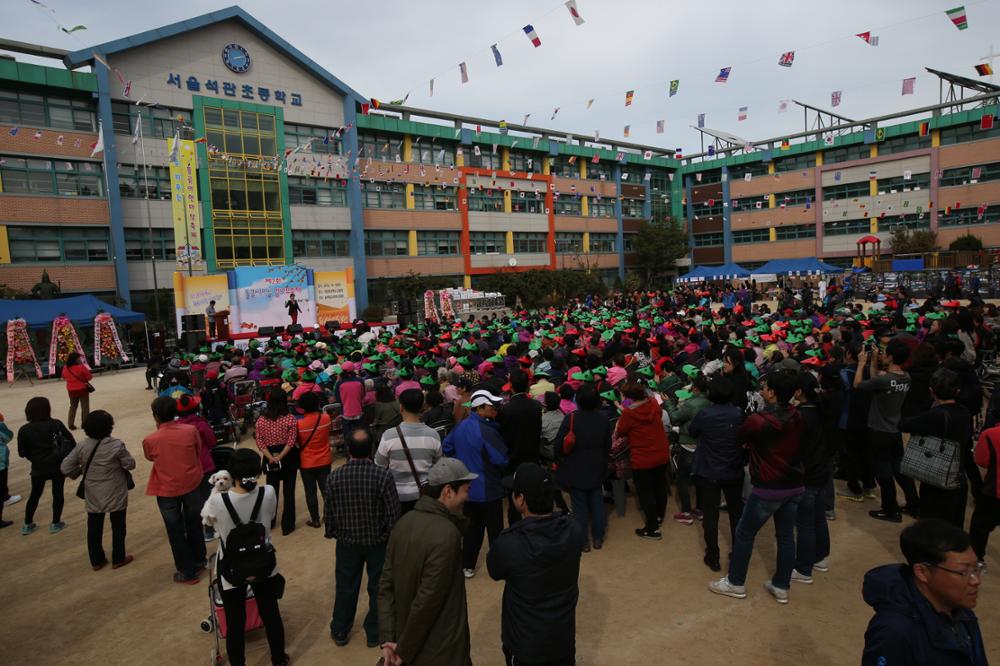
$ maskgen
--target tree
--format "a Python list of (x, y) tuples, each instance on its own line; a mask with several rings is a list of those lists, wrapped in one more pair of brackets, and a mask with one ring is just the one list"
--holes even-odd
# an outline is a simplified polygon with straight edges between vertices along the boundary
[(909, 230), (905, 227), (898, 226), (892, 230), (891, 241), (892, 251), (894, 255), (934, 252), (938, 249), (936, 232), (929, 230)]
[(634, 245), (638, 259), (638, 266), (642, 273), (646, 284), (650, 284), (658, 277), (662, 276), (675, 267), (676, 261), (688, 253), (688, 237), (682, 228), (670, 218), (645, 221), (636, 235)]
[(949, 249), (953, 251), (978, 251), (983, 250), (983, 242), (979, 237), (975, 236), (970, 233), (966, 233), (966, 234), (957, 238), (949, 245)]

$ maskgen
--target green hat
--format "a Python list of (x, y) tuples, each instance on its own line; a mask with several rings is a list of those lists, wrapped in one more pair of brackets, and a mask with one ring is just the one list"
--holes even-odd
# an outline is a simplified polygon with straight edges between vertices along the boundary
[(430, 387), (437, 386), (438, 384), (437, 380), (433, 377), (429, 375), (426, 375), (420, 379), (419, 382), (421, 385)]
[(404, 367), (398, 370), (398, 374), (400, 378), (407, 379), (413, 376), (413, 372), (410, 368)]
[(550, 377), (549, 372), (544, 369), (541, 369), (541, 368), (534, 371), (534, 376), (537, 377)]
[(823, 356), (822, 350), (818, 349), (810, 349), (805, 352), (806, 356), (818, 357), (822, 358)]
[(464, 367), (469, 367), (471, 368), (473, 364), (471, 360), (468, 356), (464, 356), (457, 357), (456, 362)]
[(501, 363), (505, 360), (504, 359), (501, 355), (497, 354), (493, 355), (485, 360), (492, 363)]
[(612, 339), (614, 336), (615, 332), (613, 329), (609, 329), (602, 332), (601, 336), (600, 336), (602, 340), (606, 341)]
[(604, 366), (598, 366), (591, 371), (594, 376), (599, 375), (607, 378), (608, 373), (608, 369)]
[(749, 335), (748, 334), (747, 339), (751, 341), (752, 343), (757, 344), (761, 341), (760, 340), (759, 336), (755, 335)]
[(638, 370), (637, 374), (648, 379), (650, 379), (654, 376), (654, 372), (651, 367), (647, 366)]
[(649, 388), (655, 391), (658, 387), (656, 381), (651, 379), (646, 381), (646, 383)]
[(294, 361), (294, 365), (297, 367), (305, 367), (309, 364), (307, 360), (303, 359), (298, 359)]
[(260, 372), (262, 373), (260, 373), (262, 377), (270, 377), (274, 376), (275, 372), (271, 369), (269, 368), (265, 368), (265, 369)]
[(798, 343), (803, 341), (803, 338), (799, 335), (793, 334), (787, 335), (786, 342), (792, 344)]
[(369, 362), (363, 364), (363, 369), (371, 373), (374, 373), (378, 372), (378, 364)]
[(944, 313), (938, 312), (931, 312), (933, 313), (928, 313), (925, 317), (932, 320), (938, 320), (946, 318), (948, 316)]
[(572, 374), (571, 379), (575, 381), (592, 382), (594, 381), (592, 372), (588, 370), (588, 371), (577, 372)]
[(605, 391), (600, 393), (599, 396), (610, 402), (616, 402), (618, 398), (617, 394), (614, 390)]
[(281, 378), (285, 381), (294, 381), (298, 379), (298, 373), (292, 369), (288, 369), (283, 372)]
[(342, 373), (344, 371), (343, 370), (340, 364), (335, 364), (330, 367), (330, 369), (333, 373), (338, 375)]
[(682, 367), (682, 372), (691, 378), (695, 377), (699, 374), (700, 370), (695, 365), (687, 364)]
[(311, 371), (305, 371), (301, 377), (302, 381), (307, 382), (315, 382), (317, 378), (316, 373)]
[(683, 400), (691, 398), (694, 395), (692, 391), (682, 389), (677, 391), (676, 391), (675, 395), (678, 400)]

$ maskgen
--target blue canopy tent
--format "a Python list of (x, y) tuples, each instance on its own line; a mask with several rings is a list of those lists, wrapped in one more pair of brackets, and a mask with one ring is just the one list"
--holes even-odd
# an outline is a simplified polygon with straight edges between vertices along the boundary
[(87, 295), (45, 300), (14, 300), (0, 299), (0, 322), (21, 317), (26, 320), (29, 328), (50, 328), (53, 320), (61, 314), (65, 314), (78, 326), (92, 326), (94, 319), (101, 310), (107, 312), (119, 323), (137, 323), (145, 320), (144, 314), (116, 307), (99, 299), (92, 295)]
[(677, 278), (676, 282), (696, 282), (703, 281), (710, 272), (712, 271), (713, 267), (705, 266), (697, 266), (687, 273)]
[(771, 260), (753, 271), (752, 275), (772, 275), (785, 276), (818, 275), (830, 273), (842, 273), (843, 269), (821, 261), (814, 257), (809, 258), (789, 259), (779, 259)]
[(730, 263), (718, 266), (708, 267), (704, 279), (709, 280), (723, 280), (750, 277), (751, 272), (735, 263)]

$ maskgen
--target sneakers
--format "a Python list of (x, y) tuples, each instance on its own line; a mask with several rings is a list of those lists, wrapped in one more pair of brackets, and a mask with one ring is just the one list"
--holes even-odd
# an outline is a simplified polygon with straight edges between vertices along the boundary
[(699, 509), (695, 509), (692, 511), (692, 515), (698, 520), (703, 522), (704, 516), (703, 512)]
[(848, 489), (838, 491), (837, 496), (838, 496), (847, 500), (860, 503), (865, 501), (865, 495), (861, 493), (855, 493)]
[(3, 506), (10, 506), (22, 500), (22, 496), (18, 495), (11, 495), (8, 499), (4, 501)]
[(50, 524), (49, 529), (49, 534), (54, 534), (59, 532), (63, 530), (66, 526), (65, 522), (60, 521), (55, 523)]
[(902, 523), (902, 517), (900, 512), (890, 513), (880, 509), (878, 510), (869, 511), (869, 516), (878, 520), (896, 523)]
[(865, 499), (876, 499), (876, 494), (874, 488), (864, 488), (863, 492)]
[(642, 538), (650, 540), (657, 540), (657, 541), (662, 539), (662, 533), (658, 530), (648, 530), (644, 528), (637, 528), (635, 531), (636, 535)]
[[(779, 604), (787, 604), (789, 600), (788, 595), (788, 591), (778, 587), (774, 586), (772, 582), (766, 581), (763, 586)], [(794, 572), (793, 577), (794, 579)]]
[(829, 567), (828, 558), (824, 558), (813, 565), (813, 569), (820, 572), (825, 573), (829, 573)]
[(687, 512), (678, 512), (673, 515), (673, 520), (679, 523), (686, 525), (693, 525), (695, 518), (691, 513)]
[(31, 534), (37, 530), (37, 526), (34, 522), (29, 524), (24, 524), (21, 529), (21, 535), (24, 536)]
[(709, 583), (708, 587), (711, 592), (721, 595), (739, 599), (743, 599), (747, 597), (745, 586), (741, 585), (739, 586), (733, 585), (728, 581), (728, 577), (724, 577), (716, 581)]
[(797, 569), (793, 569), (791, 576), (791, 581), (797, 582), (810, 585), (814, 582), (812, 576), (807, 575), (800, 573)]
[(470, 579), (474, 577), (475, 575), (475, 570), (473, 569), (463, 569), (463, 574), (466, 579)]
[(836, 515), (834, 510), (829, 510), (825, 511), (825, 516), (827, 521), (835, 521), (836, 519)]

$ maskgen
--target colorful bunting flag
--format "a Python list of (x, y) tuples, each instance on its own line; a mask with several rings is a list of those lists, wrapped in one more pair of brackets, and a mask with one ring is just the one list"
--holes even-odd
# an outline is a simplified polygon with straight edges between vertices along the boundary
[(630, 125), (625, 125), (623, 131), (623, 133), (624, 137), (628, 138), (630, 134)]
[(429, 96), (432, 97), (434, 93), (434, 80), (432, 77), (429, 82)]
[(669, 97), (676, 95), (679, 89), (679, 80), (671, 80), (669, 86)]
[(721, 68), (719, 73), (715, 79), (715, 82), (726, 83), (728, 80), (732, 67), (727, 67)]
[(370, 98), (370, 107), (374, 109), (380, 109), (381, 105), (381, 103), (378, 99), (374, 98)]
[(700, 128), (704, 128), (705, 126), (705, 120), (706, 114), (704, 113), (700, 113), (697, 117), (697, 127)]
[(716, 153), (715, 148), (713, 145), (709, 145), (706, 152), (708, 156), (714, 156)]
[(664, 133), (665, 124), (665, 120), (658, 120), (656, 123), (656, 133), (660, 134)]
[(789, 106), (789, 99), (783, 99), (779, 101), (778, 113), (783, 113), (787, 111)]
[(873, 36), (870, 31), (867, 31), (862, 33), (858, 33), (856, 36), (860, 38), (871, 46), (878, 46), (879, 40), (878, 36)]
[(592, 164), (596, 164), (600, 162), (600, 158), (599, 154), (595, 153), (592, 157), (591, 162)]
[(370, 110), (370, 104), (368, 103), (362, 103), (361, 106), (361, 114), (364, 115), (368, 115)]
[(531, 24), (523, 26), (523, 30), (529, 40), (533, 45), (536, 48), (540, 47), (541, 41)]
[(823, 136), (823, 141), (825, 146), (833, 146), (834, 144), (835, 138), (833, 133), (825, 133)]
[(987, 76), (993, 74), (993, 70), (990, 64), (976, 64), (975, 68), (979, 76)]
[(738, 115), (738, 121), (745, 121), (748, 116), (748, 107), (744, 106), (739, 108)]
[(77, 25), (71, 28), (67, 28), (60, 26), (60, 29), (67, 34), (71, 34), (77, 31), (86, 30), (86, 26), (82, 25)]
[(560, 109), (560, 107), (555, 107), (550, 119), (550, 120), (554, 120)]
[(584, 19), (580, 15), (577, 8), (576, 4), (576, 0), (567, 0), (564, 4), (567, 8), (576, 26), (578, 26), (584, 23)]
[(498, 124), (499, 133), (502, 135), (508, 134), (508, 128), (506, 120), (501, 120)]
[(747, 171), (744, 175), (744, 181), (747, 182), (751, 182), (752, 180), (752, 173)]
[(11, 127), (8, 131), (9, 135), (12, 137), (16, 137), (19, 131), (19, 128), (15, 126), (16, 127)]
[(779, 58), (778, 65), (785, 67), (791, 67), (793, 64), (795, 53), (794, 51), (790, 51), (782, 54)]
[(982, 116), (981, 119), (980, 128), (983, 130), (991, 130), (994, 126), (994, 117), (992, 113), (989, 113)]
[(459, 65), (460, 68), (461, 80), (462, 83), (468, 83), (469, 79), (468, 75), (466, 62), (461, 62)]
[(869, 173), (869, 180), (877, 180), (877, 171), (875, 170), (870, 170)]
[(977, 180), (981, 177), (982, 173), (982, 168), (980, 167), (973, 167), (971, 176), (973, 180)]
[(947, 16), (959, 30), (964, 30), (968, 28), (967, 16), (964, 5), (945, 11)]
[(618, 151), (616, 155), (616, 158), (618, 162), (624, 162), (626, 159), (626, 153), (623, 151)]
[(588, 110), (590, 109), (595, 100), (593, 99), (589, 99), (587, 103), (586, 108)]
[(919, 123), (918, 130), (919, 136), (924, 137), (929, 136), (929, 121), (922, 121)]
[(914, 77), (910, 77), (904, 79), (902, 83), (902, 95), (909, 95), (914, 94), (914, 90), (916, 78)]
[(522, 124), (523, 125), (527, 125), (529, 119), (531, 114), (529, 113), (530, 114), (525, 114)]
[(842, 91), (833, 91), (831, 94), (831, 107), (837, 107), (840, 105), (842, 97)]
[(790, 141), (787, 139), (783, 139), (781, 143), (781, 150), (786, 151), (790, 149)]
[[(103, 152), (104, 150), (103, 124), (99, 122), (99, 132), (96, 141), (90, 146), (92, 150), (91, 157), (95, 157), (99, 153)], [(180, 143), (176, 138), (174, 144), (176, 146)]]
[(491, 50), (495, 60), (496, 66), (499, 67), (503, 65), (502, 57), (498, 49), (497, 44), (491, 44)]
[[(645, 150), (643, 154), (643, 158), (646, 160), (651, 160), (653, 155), (652, 151), (650, 150)], [(649, 176), (648, 172), (646, 176)]]
[(634, 90), (630, 90), (625, 93), (625, 106), (627, 107), (631, 105), (633, 101), (634, 95)]

